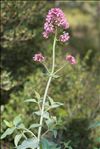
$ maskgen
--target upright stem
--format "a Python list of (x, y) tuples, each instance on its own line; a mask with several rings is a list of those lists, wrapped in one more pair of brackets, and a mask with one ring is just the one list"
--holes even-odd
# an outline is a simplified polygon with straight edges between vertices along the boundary
[(55, 35), (53, 45), (53, 49), (52, 62), (52, 69), (51, 73), (53, 74), (54, 73), (55, 63), (55, 49), (57, 38), (56, 40), (57, 34), (57, 30), (56, 28)]
[[(44, 94), (42, 106), (41, 113), (40, 122), (40, 126), (38, 130), (38, 140), (40, 143), (41, 135), (42, 128), (43, 122), (43, 115), (45, 107), (46, 98), (48, 93), (48, 91), (52, 78), (52, 74), (54, 73), (55, 63), (55, 50), (56, 42), (57, 30), (56, 30), (53, 44), (53, 52), (52, 59), (53, 57), (52, 66), (51, 75), (49, 77), (46, 87)], [(37, 148), (40, 149), (40, 147)]]

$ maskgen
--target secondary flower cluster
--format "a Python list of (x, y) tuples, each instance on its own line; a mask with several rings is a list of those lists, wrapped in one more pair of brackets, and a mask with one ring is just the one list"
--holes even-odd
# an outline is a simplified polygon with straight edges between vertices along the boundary
[[(43, 62), (45, 59), (43, 55), (41, 54), (43, 53), (38, 53), (34, 55), (33, 60), (37, 62)], [(65, 59), (67, 59), (65, 60), (72, 64), (76, 64), (76, 62), (75, 58), (71, 55), (67, 55)]]
[(44, 55), (43, 57), (42, 53), (38, 53), (34, 55), (33, 60), (37, 62), (43, 62), (44, 60)]
[(71, 55), (67, 55), (66, 57), (66, 61), (67, 61), (72, 64), (76, 64), (76, 62), (75, 58)]
[(53, 9), (49, 10), (48, 14), (47, 14), (44, 26), (44, 30), (43, 35), (44, 38), (48, 38), (50, 34), (55, 32), (56, 27), (60, 27), (64, 29), (65, 29), (69, 28), (69, 24), (65, 17), (64, 13), (63, 12), (60, 8), (51, 8)]
[(61, 42), (65, 42), (68, 41), (70, 37), (69, 34), (70, 33), (64, 33), (62, 36), (61, 34), (59, 39)]

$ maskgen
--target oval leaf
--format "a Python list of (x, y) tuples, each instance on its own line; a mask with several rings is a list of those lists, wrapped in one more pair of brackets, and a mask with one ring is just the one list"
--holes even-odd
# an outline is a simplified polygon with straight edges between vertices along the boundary
[(25, 125), (22, 123), (18, 125), (17, 129), (25, 129)]
[(13, 121), (13, 124), (17, 127), (22, 121), (20, 115), (19, 115), (15, 117)]
[(17, 146), (22, 136), (22, 134), (19, 134), (15, 136), (14, 140), (15, 146)]
[(17, 149), (23, 149), (34, 148), (34, 149), (38, 147), (39, 144), (37, 139), (36, 138), (32, 138), (30, 139), (24, 140), (21, 145), (18, 146)]
[(9, 128), (2, 134), (1, 139), (3, 139), (8, 135), (10, 135), (14, 132), (15, 128), (16, 127), (11, 127), (13, 128)]
[(30, 129), (42, 126), (39, 124), (33, 124), (28, 128)]
[(50, 142), (46, 139), (43, 138), (41, 141), (41, 143), (42, 149), (57, 149), (56, 145), (57, 146), (55, 143), (51, 142)]
[[(44, 111), (43, 116), (44, 118), (49, 119), (49, 113), (46, 111)], [(35, 114), (39, 116), (41, 115), (41, 111), (37, 111), (32, 114)]]
[(32, 102), (37, 103), (36, 99), (29, 99), (25, 100), (25, 102)]
[(12, 124), (6, 120), (4, 120), (4, 124), (5, 123), (7, 127), (12, 127)]
[(39, 100), (41, 98), (39, 93), (36, 91), (34, 91), (35, 93), (36, 98)]

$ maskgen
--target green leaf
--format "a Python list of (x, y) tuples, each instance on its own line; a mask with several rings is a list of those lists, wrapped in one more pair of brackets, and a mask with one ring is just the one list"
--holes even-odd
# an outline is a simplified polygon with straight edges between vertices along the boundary
[(16, 128), (14, 127), (10, 128), (9, 128), (2, 134), (1, 139), (4, 139), (7, 135), (11, 135), (14, 131)]
[(49, 101), (52, 106), (54, 103), (53, 99), (49, 96), (48, 97)]
[(40, 124), (33, 124), (31, 125), (30, 125), (29, 129), (36, 128), (36, 127), (40, 127)]
[(43, 138), (41, 141), (41, 143), (42, 149), (57, 149), (57, 145), (55, 143), (51, 142), (50, 143), (47, 139)]
[[(43, 116), (44, 118), (49, 119), (49, 113), (46, 111), (44, 111)], [(37, 111), (33, 113), (34, 115), (34, 113), (39, 116), (41, 115), (41, 111)]]
[(50, 108), (56, 108), (64, 104), (55, 102)]
[(51, 109), (56, 108), (63, 105), (62, 103), (58, 102), (54, 102), (54, 101), (49, 95), (48, 97), (50, 104), (49, 108), (46, 110), (50, 110)]
[(18, 126), (22, 121), (20, 117), (20, 115), (16, 117), (15, 118), (13, 121), (13, 123), (17, 128)]
[(99, 137), (94, 140), (99, 143), (100, 143), (100, 137)]
[(53, 134), (56, 139), (57, 136), (57, 130), (53, 130)]
[(17, 129), (25, 129), (25, 125), (22, 123), (18, 125)]
[(72, 142), (70, 141), (67, 142), (62, 142), (64, 143), (64, 147), (70, 149), (72, 149), (72, 147), (68, 145)]
[(15, 136), (14, 140), (15, 146), (17, 146), (22, 136), (22, 134), (19, 134)]
[(92, 128), (100, 127), (100, 122), (98, 122), (91, 124), (89, 127), (89, 129)]
[(5, 126), (12, 127), (12, 123), (11, 123), (6, 120), (4, 120), (4, 123), (7, 125)]
[(52, 123), (53, 125), (55, 121), (54, 120), (54, 119), (49, 118), (49, 119), (45, 121), (49, 129), (50, 127), (51, 125), (52, 127)]
[(63, 105), (63, 104), (59, 102), (55, 102), (46, 110), (49, 110), (55, 108), (56, 108)]
[(41, 98), (39, 93), (36, 91), (34, 91), (35, 93), (36, 98), (39, 100)]
[(37, 103), (36, 99), (29, 99), (25, 100), (25, 102), (32, 102)]
[(32, 138), (30, 139), (24, 140), (21, 145), (18, 146), (17, 149), (22, 149), (33, 148), (31, 149), (35, 148), (34, 149), (38, 147), (39, 144), (37, 139), (36, 138)]
[(53, 78), (59, 78), (61, 76), (57, 75), (53, 75)]

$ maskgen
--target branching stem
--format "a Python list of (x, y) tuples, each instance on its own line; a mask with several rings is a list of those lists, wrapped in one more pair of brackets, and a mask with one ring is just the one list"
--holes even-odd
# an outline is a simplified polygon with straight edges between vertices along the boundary
[(56, 71), (55, 70), (54, 75), (64, 68), (66, 65), (65, 63), (63, 66)]
[[(54, 73), (55, 63), (55, 49), (57, 38), (56, 40), (57, 34), (57, 28), (55, 33), (53, 45), (53, 50), (52, 61), (53, 59), (52, 63), (52, 67), (51, 74), (49, 77), (46, 87), (44, 94), (42, 106), (41, 112), (40, 123), (40, 127), (38, 129), (38, 141), (40, 142), (41, 137), (41, 133), (43, 124), (43, 117), (45, 106), (46, 99), (48, 92), (49, 87), (53, 76), (52, 75)], [(40, 149), (40, 147), (37, 148)]]

